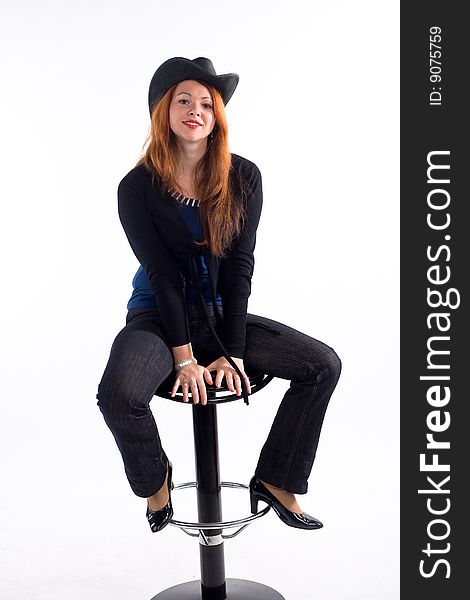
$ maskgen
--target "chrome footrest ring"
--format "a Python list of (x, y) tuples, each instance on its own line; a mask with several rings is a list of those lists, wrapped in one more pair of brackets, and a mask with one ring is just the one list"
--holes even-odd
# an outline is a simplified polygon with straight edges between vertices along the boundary
[[(261, 517), (266, 515), (270, 511), (270, 506), (266, 506), (265, 508), (256, 513), (243, 518), (229, 521), (213, 522), (206, 523), (181, 521), (173, 518), (169, 522), (169, 524), (179, 528), (192, 537), (199, 537), (203, 539), (209, 539), (211, 536), (206, 533), (212, 530), (220, 530), (240, 527), (237, 531), (231, 534), (221, 535), (223, 539), (233, 538), (250, 524)], [(249, 489), (248, 485), (235, 482), (221, 482), (221, 487), (240, 489)], [(188, 482), (175, 485), (172, 492), (193, 487), (197, 487), (197, 482)], [(191, 530), (197, 531), (200, 533), (191, 533)]]

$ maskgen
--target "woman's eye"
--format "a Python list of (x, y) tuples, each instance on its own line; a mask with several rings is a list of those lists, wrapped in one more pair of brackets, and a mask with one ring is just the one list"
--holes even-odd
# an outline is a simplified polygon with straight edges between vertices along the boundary
[[(190, 103), (190, 101), (189, 100), (185, 98), (180, 98), (182, 99), (178, 99), (178, 102), (183, 104), (185, 105)], [(208, 103), (204, 103), (203, 106), (207, 109), (211, 109), (213, 108), (212, 104)]]

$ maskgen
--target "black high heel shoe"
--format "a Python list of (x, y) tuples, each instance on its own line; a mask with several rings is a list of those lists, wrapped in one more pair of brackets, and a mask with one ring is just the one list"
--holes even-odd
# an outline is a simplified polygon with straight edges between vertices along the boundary
[(173, 510), (170, 491), (175, 487), (172, 481), (172, 463), (168, 459), (168, 477), (167, 481), (169, 496), (169, 501), (163, 508), (157, 511), (152, 511), (148, 505), (147, 506), (146, 516), (152, 532), (157, 532), (162, 530), (166, 526), (173, 516)]
[(296, 513), (289, 510), (276, 498), (256, 476), (253, 476), (249, 485), (251, 509), (252, 515), (257, 513), (258, 500), (262, 500), (272, 507), (281, 520), (287, 525), (292, 527), (304, 529), (319, 529), (324, 525), (317, 519), (304, 512), (300, 513)]

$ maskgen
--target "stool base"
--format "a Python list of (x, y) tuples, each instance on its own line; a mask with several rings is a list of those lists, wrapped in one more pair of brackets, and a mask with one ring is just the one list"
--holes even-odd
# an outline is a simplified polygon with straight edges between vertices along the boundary
[[(268, 586), (255, 582), (241, 579), (227, 578), (226, 580), (227, 600), (286, 600), (281, 594)], [(198, 580), (180, 584), (167, 589), (154, 596), (151, 600), (201, 600), (201, 582)]]

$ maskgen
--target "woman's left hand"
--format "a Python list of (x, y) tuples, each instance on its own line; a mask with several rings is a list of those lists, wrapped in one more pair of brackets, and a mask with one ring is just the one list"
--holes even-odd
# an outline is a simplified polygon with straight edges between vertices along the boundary
[[(242, 392), (240, 377), (234, 368), (230, 364), (223, 355), (209, 364), (206, 368), (210, 371), (216, 371), (217, 373), (214, 381), (215, 387), (220, 387), (224, 375), (226, 380), (228, 389), (233, 392), (236, 391), (237, 396), (240, 396)], [(231, 357), (240, 370), (244, 378), (248, 394), (251, 394), (251, 389), (249, 379), (244, 370), (243, 358)]]

